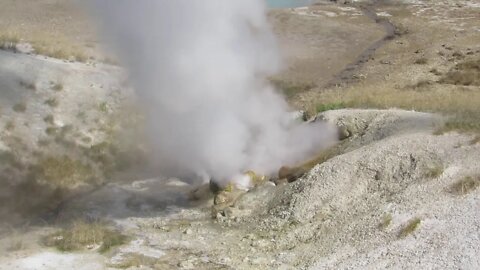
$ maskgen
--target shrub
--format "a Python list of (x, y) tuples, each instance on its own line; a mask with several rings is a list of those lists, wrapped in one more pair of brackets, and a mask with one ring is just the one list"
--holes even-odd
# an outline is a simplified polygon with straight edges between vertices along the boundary
[(19, 85), (26, 89), (31, 90), (36, 90), (37, 88), (34, 82), (28, 82), (24, 80), (20, 80), (19, 83)]
[(14, 130), (16, 125), (15, 126), (15, 122), (14, 122), (12, 120), (8, 121), (5, 125), (5, 129), (8, 131), (10, 131)]
[(95, 178), (95, 172), (90, 166), (78, 160), (74, 160), (67, 156), (47, 156), (40, 159), (37, 164), (33, 165), (31, 169), (32, 177), (37, 180), (58, 187), (71, 188), (83, 184), (92, 182)]
[(22, 113), (26, 111), (27, 107), (27, 105), (25, 103), (21, 102), (16, 104), (12, 107), (13, 111), (17, 112), (18, 113)]
[(451, 194), (458, 195), (464, 195), (474, 190), (480, 186), (480, 176), (469, 176), (461, 179), (449, 186), (448, 190)]
[(390, 214), (385, 214), (382, 218), (381, 222), (379, 223), (378, 228), (382, 230), (386, 229), (391, 223), (392, 221), (392, 215)]
[(52, 90), (57, 91), (57, 92), (62, 91), (64, 87), (63, 88), (63, 84), (59, 83), (55, 83), (52, 87)]
[(55, 98), (52, 98), (48, 99), (43, 103), (51, 107), (57, 107), (59, 104), (58, 100)]
[(426, 168), (425, 176), (432, 179), (436, 178), (443, 174), (444, 170), (444, 166), (441, 164), (435, 164)]
[(17, 51), (16, 46), (20, 41), (20, 39), (17, 35), (9, 33), (5, 34), (0, 34), (0, 49), (5, 50), (16, 52)]
[(50, 114), (51, 115), (48, 115), (43, 119), (44, 121), (45, 122), (52, 125), (54, 124), (54, 116)]
[(428, 63), (428, 59), (424, 57), (422, 57), (417, 59), (413, 62), (416, 64), (420, 65), (424, 65)]

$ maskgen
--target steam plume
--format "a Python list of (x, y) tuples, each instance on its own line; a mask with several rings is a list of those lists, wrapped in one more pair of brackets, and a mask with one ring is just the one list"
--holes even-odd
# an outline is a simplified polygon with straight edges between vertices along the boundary
[(267, 22), (265, 2), (258, 0), (208, 0), (198, 1), (176, 0), (92, 0), (98, 16), (104, 27), (104, 34), (117, 48), (132, 77), (133, 83), (143, 104), (148, 111), (150, 134), (155, 143), (158, 165), (166, 175), (183, 177), (200, 176), (225, 181), (233, 179), (239, 174), (250, 169), (265, 174), (272, 174), (282, 165), (295, 163), (318, 151), (328, 138), (323, 124), (303, 124), (293, 121), (287, 105), (282, 96), (276, 93), (266, 78), (278, 71), (280, 63), (274, 37)]

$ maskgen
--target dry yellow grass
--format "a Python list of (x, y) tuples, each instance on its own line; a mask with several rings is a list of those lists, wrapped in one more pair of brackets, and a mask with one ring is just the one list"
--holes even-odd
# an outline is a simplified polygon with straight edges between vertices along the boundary
[(461, 87), (450, 85), (444, 85), (424, 86), (421, 90), (411, 87), (399, 88), (395, 88), (386, 84), (369, 86), (356, 86), (344, 89), (331, 89), (323, 92), (311, 93), (303, 100), (308, 100), (306, 106), (307, 111), (311, 113), (315, 113), (320, 104), (343, 104), (347, 107), (354, 108), (377, 108), (382, 109), (397, 108), (411, 110), (441, 113), (450, 116), (441, 131), (443, 132), (453, 130), (480, 132), (480, 91), (474, 87)]
[(78, 160), (74, 160), (67, 156), (58, 156), (60, 157), (50, 156), (51, 157), (46, 157), (39, 160), (32, 170), (32, 173), (35, 178), (46, 182), (57, 187), (72, 187), (92, 182), (95, 178), (95, 172), (91, 166)]
[(43, 243), (47, 246), (52, 246), (61, 251), (73, 251), (77, 250), (97, 248), (99, 252), (106, 252), (112, 247), (124, 244), (128, 238), (117, 231), (112, 229), (104, 223), (100, 222), (93, 222), (89, 223), (81, 220), (75, 222), (68, 227), (59, 232), (49, 235), (43, 239)]
[(5, 32), (0, 32), (0, 49), (16, 51), (16, 46), (19, 42), (23, 42), (31, 44), (34, 51), (37, 54), (59, 59), (68, 60), (72, 60), (80, 62), (87, 62), (89, 58), (86, 53), (85, 50), (71, 42), (67, 41), (63, 38), (46, 33), (39, 33), (23, 38), (14, 32), (9, 31)]
[(0, 33), (0, 49), (7, 50), (12, 50), (16, 51), (16, 46), (20, 41), (20, 40), (19, 36), (15, 33), (10, 32), (6, 32), (4, 33)]
[(47, 41), (41, 40), (31, 40), (30, 42), (36, 54), (42, 55), (54, 58), (66, 60), (71, 60), (81, 62), (87, 62), (88, 57), (84, 51), (80, 48), (74, 45), (69, 44), (65, 42), (53, 43)]
[(450, 186), (449, 186), (448, 190), (451, 194), (458, 195), (464, 195), (476, 189), (480, 186), (480, 176), (476, 175), (478, 176), (471, 176), (465, 177), (457, 181)]
[(433, 164), (426, 168), (425, 175), (428, 178), (432, 179), (437, 178), (441, 175), (442, 175), (445, 169), (443, 165), (443, 164), (438, 163), (440, 164)]

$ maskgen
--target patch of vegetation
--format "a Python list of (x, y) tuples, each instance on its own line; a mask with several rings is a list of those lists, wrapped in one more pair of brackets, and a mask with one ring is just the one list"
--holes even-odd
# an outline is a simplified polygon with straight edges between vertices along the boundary
[(478, 176), (468, 176), (461, 179), (449, 186), (448, 190), (451, 194), (458, 195), (463, 195), (467, 194), (476, 189), (480, 186), (480, 175), (476, 175)]
[(465, 57), (465, 55), (460, 51), (455, 51), (452, 55), (452, 57), (454, 57), (458, 59), (459, 60), (464, 59)]
[(474, 85), (480, 85), (480, 80), (477, 81), (478, 75), (479, 74), (474, 72), (450, 71), (444, 77), (440, 79), (440, 83), (459, 85), (463, 85), (467, 86)]
[(480, 143), (480, 135), (478, 135), (474, 137), (470, 142), (471, 145), (474, 145)]
[(448, 132), (453, 131), (459, 131), (469, 133), (475, 133), (480, 132), (480, 114), (456, 114), (448, 119), (444, 124), (444, 125), (437, 129), (434, 133), (436, 135), (441, 135)]
[(428, 59), (424, 57), (422, 57), (417, 59), (413, 62), (415, 63), (413, 64), (424, 65), (428, 63)]
[(48, 44), (44, 42), (34, 42), (32, 43), (35, 53), (37, 54), (58, 59), (67, 60), (72, 60), (80, 62), (86, 62), (88, 59), (88, 55), (87, 57), (83, 50), (77, 47), (65, 46), (58, 45), (52, 46), (52, 44)]
[(56, 83), (52, 86), (52, 90), (56, 91), (57, 92), (61, 91), (65, 88), (64, 87), (62, 83)]
[(421, 219), (419, 218), (414, 218), (407, 223), (407, 225), (400, 230), (398, 236), (400, 238), (404, 238), (413, 233), (419, 226), (421, 222)]
[(8, 33), (4, 33), (0, 34), (0, 49), (2, 50), (6, 50), (15, 52), (17, 51), (16, 46), (20, 41), (20, 39), (16, 34)]
[(92, 138), (87, 136), (83, 136), (81, 139), (82, 142), (86, 144), (90, 144), (92, 142)]
[(106, 224), (101, 222), (93, 222), (89, 223), (82, 221), (76, 221), (68, 227), (59, 232), (50, 235), (44, 238), (43, 242), (46, 246), (55, 247), (60, 251), (65, 252), (89, 249), (99, 247), (98, 252), (103, 253), (109, 250), (113, 247), (125, 244), (128, 240), (126, 236), (122, 234), (118, 231), (113, 229)]
[(106, 177), (110, 176), (113, 172), (125, 169), (129, 167), (129, 163), (127, 158), (124, 163), (120, 157), (119, 150), (115, 143), (109, 140), (96, 144), (84, 148), (84, 152), (85, 156), (89, 158), (93, 163), (98, 164), (101, 168)]
[(48, 115), (43, 119), (45, 123), (53, 125), (54, 123), (54, 116), (51, 114)]
[(11, 131), (15, 129), (15, 125), (16, 126), (14, 121), (11, 120), (7, 122), (5, 126), (5, 128), (7, 131)]
[(85, 54), (82, 52), (75, 52), (73, 56), (73, 57), (77, 62), (86, 63), (88, 61), (89, 57)]
[(26, 89), (35, 91), (37, 88), (34, 82), (28, 82), (24, 80), (20, 80), (19, 83), (20, 86)]
[(107, 102), (103, 102), (99, 104), (98, 107), (99, 111), (103, 113), (108, 113), (109, 109)]
[(433, 82), (429, 80), (421, 80), (419, 81), (412, 87), (417, 89), (419, 88), (423, 88), (429, 86), (433, 84)]
[(316, 107), (316, 112), (318, 113), (326, 111), (333, 110), (342, 109), (347, 107), (345, 103), (341, 102), (336, 102), (338, 103), (334, 103), (318, 104)]
[(24, 113), (26, 111), (27, 107), (26, 103), (23, 102), (15, 104), (12, 108), (13, 110), (14, 111), (18, 113)]
[(84, 163), (79, 160), (75, 160), (65, 155), (63, 156), (51, 156), (43, 157), (38, 161), (39, 162), (30, 168), (31, 176), (37, 180), (46, 183), (59, 187), (72, 188), (79, 185), (94, 182), (95, 178), (95, 173), (93, 169), (90, 165)]
[(451, 70), (442, 77), (439, 81), (440, 83), (449, 84), (469, 86), (471, 85), (476, 86), (480, 86), (480, 58), (475, 60), (469, 60), (458, 64)]
[(433, 75), (439, 76), (443, 74), (438, 70), (438, 69), (434, 68), (430, 70), (430, 73), (435, 74)]
[(58, 133), (59, 129), (55, 127), (48, 127), (45, 129), (45, 133), (50, 136), (53, 136)]
[(57, 107), (59, 105), (59, 101), (55, 98), (50, 98), (48, 99), (43, 103), (51, 107)]
[(60, 133), (64, 135), (65, 135), (73, 131), (74, 127), (72, 124), (67, 124), (63, 126), (62, 126), (60, 130)]
[(316, 84), (312, 83), (287, 81), (278, 79), (270, 79), (271, 83), (273, 84), (275, 88), (281, 91), (287, 98), (291, 98), (297, 94), (299, 93), (308, 91), (316, 87)]
[(385, 214), (382, 218), (382, 219), (378, 225), (378, 228), (382, 230), (387, 229), (385, 228), (389, 227), (392, 222), (392, 218), (393, 219), (391, 214)]
[(432, 179), (434, 179), (442, 175), (444, 171), (444, 167), (443, 164), (437, 163), (439, 164), (434, 164), (426, 168), (425, 175), (425, 177)]
[(419, 111), (440, 113), (449, 117), (444, 125), (437, 133), (439, 134), (453, 130), (470, 133), (480, 133), (480, 92), (473, 89), (460, 89), (457, 87), (444, 86), (436, 87), (424, 87), (421, 92), (414, 88), (400, 88), (390, 87), (383, 85), (357, 85), (353, 87), (338, 89), (331, 89), (316, 93), (312, 93), (308, 95), (307, 103), (304, 105), (309, 114), (314, 115), (316, 112), (316, 107), (319, 101), (325, 104), (334, 103), (342, 103), (349, 108), (387, 109), (394, 108)]

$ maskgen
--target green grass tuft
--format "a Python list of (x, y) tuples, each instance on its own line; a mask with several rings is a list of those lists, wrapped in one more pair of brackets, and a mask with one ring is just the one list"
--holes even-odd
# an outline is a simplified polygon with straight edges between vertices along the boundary
[(59, 83), (55, 83), (52, 87), (52, 91), (53, 90), (57, 92), (62, 91), (64, 88), (63, 84)]
[(322, 104), (318, 104), (316, 107), (316, 112), (318, 113), (331, 110), (334, 110), (346, 108), (346, 104), (342, 102), (337, 102), (339, 103), (332, 103)]
[(421, 222), (420, 218), (414, 218), (408, 222), (406, 226), (401, 229), (398, 235), (399, 238), (404, 238), (413, 233), (419, 226)]

